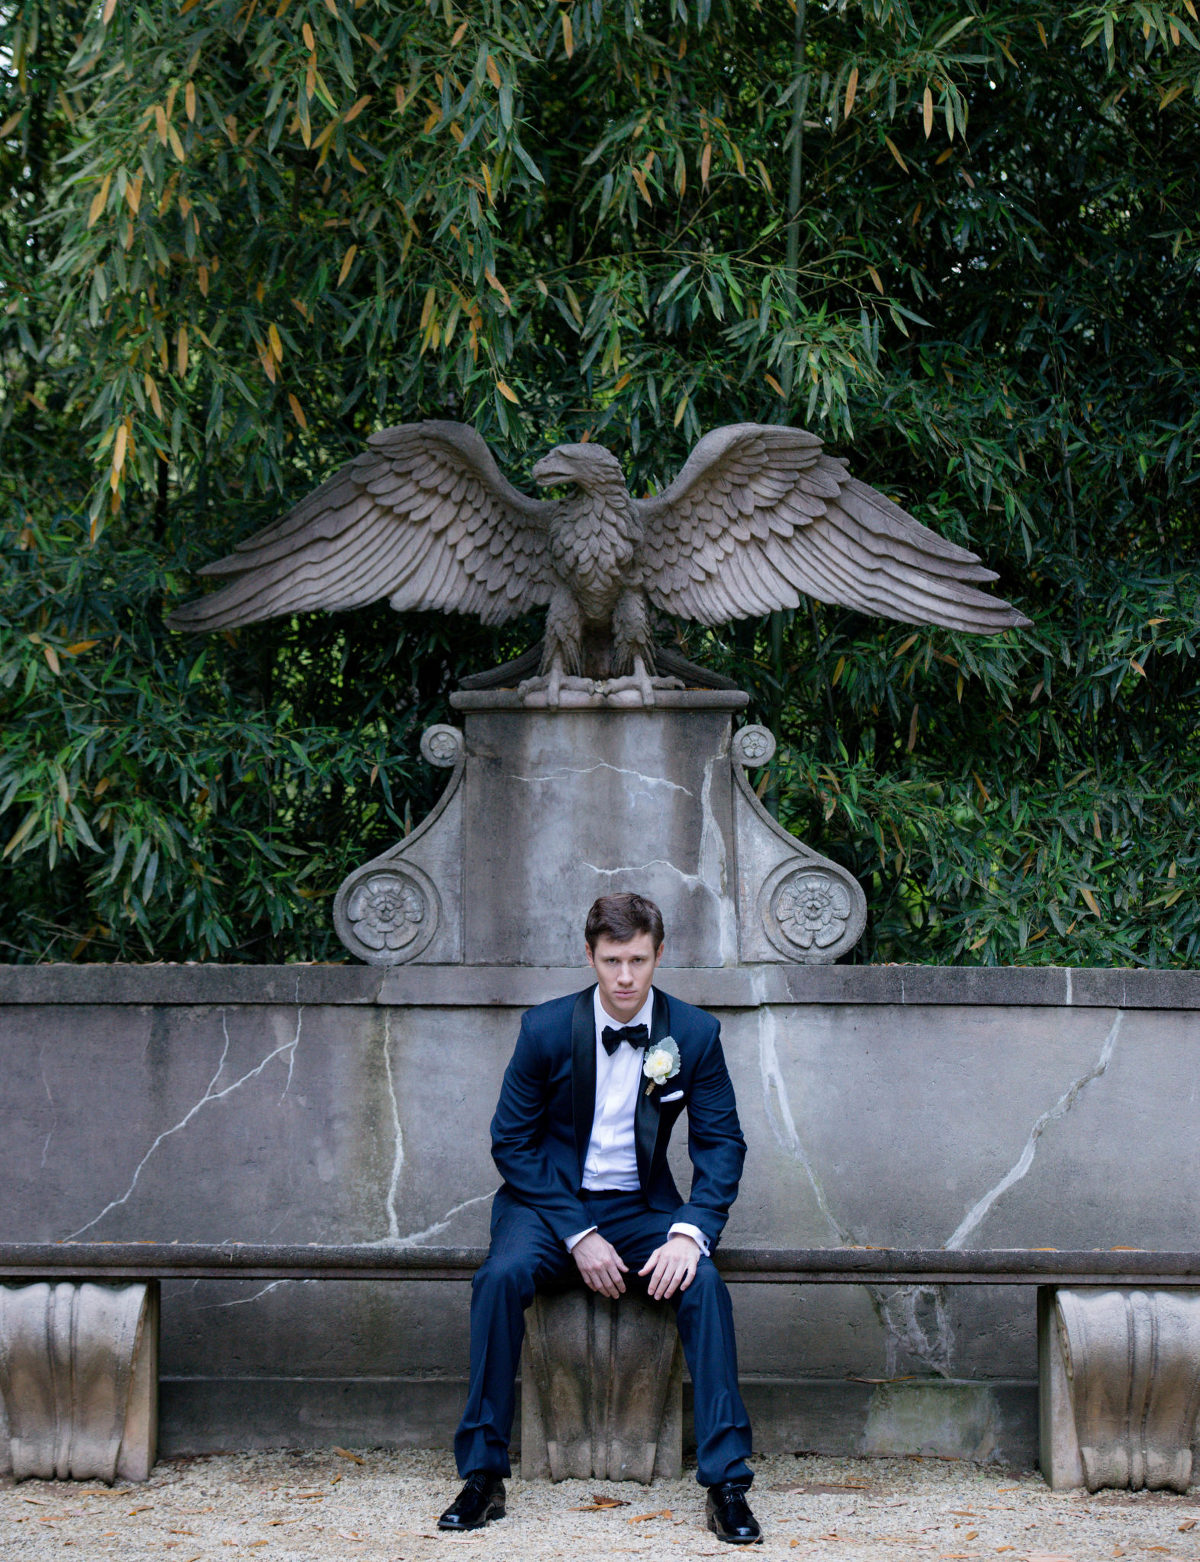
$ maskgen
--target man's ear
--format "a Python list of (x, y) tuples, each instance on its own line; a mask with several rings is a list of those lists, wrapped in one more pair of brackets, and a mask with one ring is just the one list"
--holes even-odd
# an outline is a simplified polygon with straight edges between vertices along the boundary
[(655, 961), (656, 965), (660, 962), (662, 957), (665, 946), (665, 940), (660, 943), (655, 953)]
[(594, 970), (594, 963), (593, 952), (589, 944), (585, 940), (585, 952), (589, 966), (591, 966)]

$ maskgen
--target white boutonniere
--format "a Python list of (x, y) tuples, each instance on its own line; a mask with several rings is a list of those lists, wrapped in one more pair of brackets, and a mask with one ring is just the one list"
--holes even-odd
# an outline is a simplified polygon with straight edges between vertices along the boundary
[(649, 1082), (646, 1089), (646, 1095), (650, 1094), (656, 1086), (660, 1087), (680, 1072), (680, 1057), (677, 1044), (671, 1036), (666, 1036), (654, 1046), (648, 1049), (643, 1064), (643, 1073)]

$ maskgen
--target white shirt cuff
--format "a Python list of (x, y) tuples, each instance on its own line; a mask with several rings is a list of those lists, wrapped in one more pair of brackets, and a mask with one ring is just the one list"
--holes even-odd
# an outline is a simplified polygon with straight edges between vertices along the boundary
[(565, 1245), (568, 1253), (572, 1252), (575, 1246), (586, 1236), (598, 1228), (594, 1226), (585, 1229), (565, 1239)]
[(709, 1242), (702, 1230), (696, 1226), (686, 1223), (675, 1223), (669, 1228), (668, 1237), (678, 1233), (691, 1237), (697, 1244), (703, 1256), (710, 1256)]

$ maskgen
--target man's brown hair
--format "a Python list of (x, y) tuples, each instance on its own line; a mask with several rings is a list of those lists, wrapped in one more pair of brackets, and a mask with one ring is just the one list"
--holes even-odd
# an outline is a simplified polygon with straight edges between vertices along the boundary
[(664, 929), (662, 915), (657, 905), (649, 899), (634, 893), (616, 893), (599, 897), (589, 911), (585, 926), (585, 937), (588, 948), (594, 952), (598, 940), (602, 935), (619, 944), (627, 943), (642, 933), (650, 934), (656, 951), (664, 942)]

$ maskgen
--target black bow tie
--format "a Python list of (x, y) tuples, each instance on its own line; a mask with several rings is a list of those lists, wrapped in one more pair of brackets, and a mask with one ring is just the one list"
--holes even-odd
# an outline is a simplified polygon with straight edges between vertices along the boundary
[(648, 1027), (644, 1024), (618, 1028), (608, 1027), (603, 1028), (601, 1039), (607, 1053), (611, 1057), (622, 1042), (627, 1042), (635, 1048), (642, 1048), (648, 1043), (649, 1037)]

